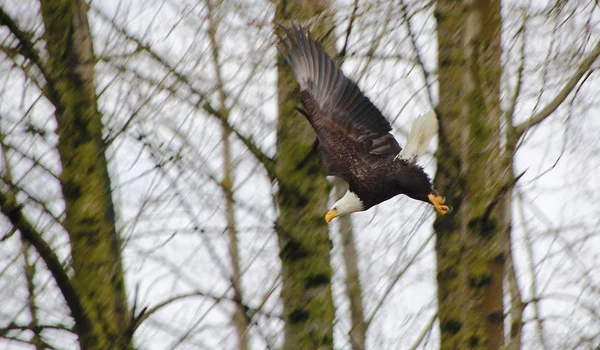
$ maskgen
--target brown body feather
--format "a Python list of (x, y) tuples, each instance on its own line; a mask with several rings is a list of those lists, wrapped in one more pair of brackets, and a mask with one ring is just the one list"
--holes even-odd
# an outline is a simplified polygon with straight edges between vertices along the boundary
[(280, 39), (280, 50), (291, 67), (300, 85), (302, 103), (307, 113), (305, 115), (317, 134), (320, 144), (324, 166), (327, 174), (337, 176), (348, 182), (350, 190), (361, 199), (365, 210), (399, 194), (404, 194), (418, 200), (429, 202), (427, 195), (433, 192), (430, 180), (421, 167), (415, 163), (402, 159), (395, 159), (401, 148), (396, 140), (390, 133), (391, 125), (368, 98), (364, 96), (356, 84), (346, 77), (320, 46), (313, 41), (309, 32), (305, 33), (301, 27), (292, 26), (293, 34), (282, 27), (287, 35), (287, 40)]

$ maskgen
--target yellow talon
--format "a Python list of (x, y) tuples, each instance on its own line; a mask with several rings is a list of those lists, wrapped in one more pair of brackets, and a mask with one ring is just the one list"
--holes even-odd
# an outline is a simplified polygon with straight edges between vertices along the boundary
[(427, 194), (430, 201), (434, 206), (437, 212), (443, 215), (447, 214), (451, 209), (449, 206), (444, 203), (444, 199), (443, 197), (439, 195), (434, 193)]

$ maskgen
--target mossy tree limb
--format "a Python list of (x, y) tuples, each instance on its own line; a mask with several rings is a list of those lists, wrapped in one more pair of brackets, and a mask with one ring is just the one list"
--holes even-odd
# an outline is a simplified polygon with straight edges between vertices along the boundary
[(442, 349), (472, 348), (477, 349), (498, 349), (503, 347), (504, 338), (503, 317), (503, 282), (506, 252), (508, 245), (506, 206), (511, 202), (497, 198), (505, 184), (509, 183), (511, 172), (507, 171), (505, 157), (512, 157), (501, 149), (500, 79), (501, 75), (500, 55), (501, 12), (499, 0), (453, 1), (438, 1), (435, 14), (438, 21), (440, 102), (438, 108), (440, 123), (440, 137), (437, 172), (435, 182), (438, 189), (456, 209), (454, 213), (437, 219), (435, 225), (437, 235), (438, 295)]
[[(332, 247), (324, 217), (330, 187), (324, 174), (318, 149), (314, 147), (316, 136), (308, 122), (295, 109), (299, 103), (298, 84), (281, 56), (278, 56), (278, 76), (279, 116), (277, 128), (277, 147), (278, 155), (276, 161), (278, 188), (276, 198), (280, 213), (276, 224), (282, 264), (282, 289), (284, 328), (284, 349), (333, 349), (333, 332), (334, 310), (331, 289), (332, 270), (329, 253)], [(293, 20), (299, 23), (330, 9), (329, 1), (304, 0), (291, 2), (281, 1), (277, 3), (275, 22), (287, 25)], [(314, 38), (318, 38), (329, 29), (321, 25), (312, 29)]]
[(129, 317), (121, 257), (121, 241), (115, 227), (115, 215), (111, 193), (111, 187), (105, 153), (106, 147), (102, 137), (102, 117), (98, 109), (94, 73), (95, 59), (87, 16), (88, 4), (81, 0), (71, 1), (41, 0), (41, 12), (45, 28), (44, 36), (48, 53), (48, 72), (52, 89), (56, 94), (54, 101), (59, 140), (58, 147), (62, 168), (59, 178), (66, 207), (64, 225), (70, 237), (72, 267), (74, 272), (73, 283), (78, 293), (85, 312), (91, 321), (90, 326), (78, 333), (81, 347), (87, 349), (131, 349), (131, 338), (127, 333)]

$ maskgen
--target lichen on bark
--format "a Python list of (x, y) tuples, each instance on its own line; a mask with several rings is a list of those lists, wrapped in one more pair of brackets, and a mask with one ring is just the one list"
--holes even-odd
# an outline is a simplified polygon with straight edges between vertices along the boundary
[[(295, 110), (299, 103), (299, 95), (296, 80), (280, 55), (278, 61), (278, 80), (279, 116), (277, 128), (277, 151), (276, 166), (278, 191), (276, 197), (280, 213), (275, 226), (279, 242), (282, 265), (282, 289), (284, 328), (284, 349), (333, 349), (333, 333), (334, 311), (331, 289), (331, 281), (332, 271), (329, 254), (332, 247), (324, 217), (330, 187), (324, 174), (318, 150), (314, 146), (316, 135), (304, 117)], [(278, 2), (275, 17), (276, 24), (281, 23), (289, 26), (291, 19), (300, 23), (329, 9), (329, 1), (306, 1)], [(313, 28), (313, 37), (317, 38), (325, 32), (323, 25)]]
[(503, 318), (503, 294), (504, 260), (507, 244), (506, 228), (507, 223), (505, 206), (511, 203), (496, 199), (503, 185), (509, 180), (505, 157), (511, 157), (500, 148), (501, 131), (500, 92), (501, 67), (500, 62), (501, 50), (500, 41), (501, 21), (499, 0), (454, 1), (441, 0), (437, 3), (436, 16), (438, 23), (440, 102), (438, 108), (440, 127), (438, 162), (435, 186), (455, 208), (455, 213), (437, 219), (434, 225), (437, 235), (436, 241), (438, 294), (442, 349), (500, 349), (504, 341)]
[(65, 204), (65, 215), (63, 224), (69, 235), (71, 250), (71, 266), (74, 272), (73, 282), (86, 314), (91, 322), (87, 325), (75, 325), (82, 349), (131, 349), (131, 337), (126, 333), (129, 319), (121, 254), (121, 242), (115, 226), (115, 217), (106, 155), (106, 146), (102, 137), (102, 117), (97, 106), (96, 88), (94, 84), (94, 68), (96, 60), (93, 51), (91, 34), (87, 18), (87, 4), (83, 1), (41, 0), (41, 12), (45, 28), (44, 37), (48, 54), (48, 88), (52, 93), (59, 141), (57, 146), (63, 169), (59, 177)]

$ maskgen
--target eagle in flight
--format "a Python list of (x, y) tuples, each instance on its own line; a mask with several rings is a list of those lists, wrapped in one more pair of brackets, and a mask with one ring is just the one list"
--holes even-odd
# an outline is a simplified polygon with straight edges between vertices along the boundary
[(392, 129), (390, 123), (362, 92), (356, 84), (345, 76), (320, 45), (315, 44), (310, 32), (292, 24), (292, 31), (281, 26), (287, 38), (279, 37), (279, 50), (291, 68), (300, 86), (300, 98), (305, 110), (303, 113), (317, 134), (325, 171), (327, 175), (340, 177), (348, 183), (348, 190), (342, 198), (335, 202), (324, 218), (328, 223), (335, 217), (366, 210), (399, 194), (403, 194), (417, 200), (432, 204), (439, 214), (445, 215), (450, 209), (444, 202), (444, 198), (435, 191), (428, 176), (417, 162), (417, 157), (425, 151), (431, 138), (439, 131), (436, 113), (430, 112), (418, 117), (413, 123), (404, 150), (390, 133)]

